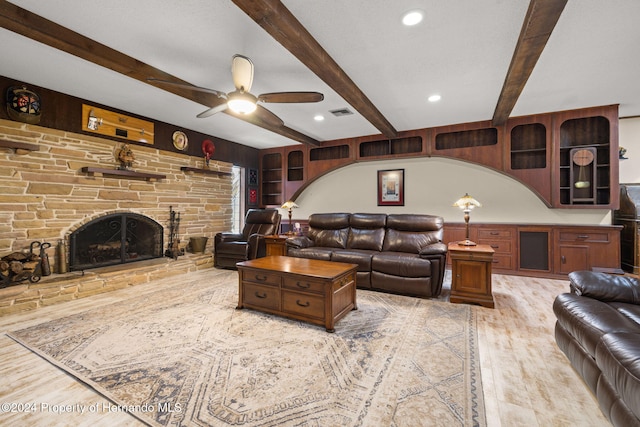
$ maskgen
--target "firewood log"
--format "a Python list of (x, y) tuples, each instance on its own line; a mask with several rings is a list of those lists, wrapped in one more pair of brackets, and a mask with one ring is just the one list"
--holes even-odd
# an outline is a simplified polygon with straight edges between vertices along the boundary
[(10, 264), (10, 269), (13, 273), (18, 274), (20, 274), (24, 269), (23, 263), (19, 261), (11, 261)]

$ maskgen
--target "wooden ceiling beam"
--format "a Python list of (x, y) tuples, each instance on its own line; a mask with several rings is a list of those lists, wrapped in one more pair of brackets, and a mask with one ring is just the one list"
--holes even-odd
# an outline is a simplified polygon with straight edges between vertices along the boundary
[(548, 40), (560, 17), (566, 5), (568, 0), (531, 0), (503, 86), (493, 116), (493, 126), (503, 125), (509, 117)]
[[(10, 3), (5, 0), (0, 0), (0, 27), (4, 28), (31, 39), (132, 78), (170, 92), (174, 94), (206, 106), (212, 106), (217, 99), (217, 95), (176, 87), (160, 86), (146, 80), (151, 78), (185, 84), (189, 83), (93, 40), (56, 23)], [(232, 115), (242, 120), (296, 141), (314, 146), (320, 146), (319, 141), (285, 126), (275, 126), (247, 117)]]
[(320, 78), (343, 98), (383, 134), (389, 138), (397, 138), (397, 131), (368, 98), (295, 17), (279, 0), (232, 0), (236, 5)]

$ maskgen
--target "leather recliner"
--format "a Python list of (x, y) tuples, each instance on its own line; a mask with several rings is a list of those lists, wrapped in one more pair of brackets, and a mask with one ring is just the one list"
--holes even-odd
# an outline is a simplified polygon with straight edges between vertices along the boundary
[(216, 234), (214, 240), (214, 266), (218, 268), (225, 268), (236, 269), (236, 263), (265, 256), (265, 245), (263, 236), (277, 234), (280, 226), (281, 217), (276, 209), (250, 209), (247, 213), (245, 219), (245, 224), (242, 233), (236, 233), (224, 232)]
[(557, 319), (555, 330), (556, 343), (566, 356), (571, 364), (598, 400), (600, 408), (613, 425), (623, 427), (640, 426), (640, 283), (637, 278), (587, 271), (577, 271), (569, 274), (571, 292), (558, 295), (554, 301), (553, 309)]

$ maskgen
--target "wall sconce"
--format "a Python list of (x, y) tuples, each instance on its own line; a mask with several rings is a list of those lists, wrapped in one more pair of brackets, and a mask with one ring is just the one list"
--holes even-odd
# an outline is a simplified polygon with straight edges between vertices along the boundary
[(466, 231), (466, 240), (458, 242), (459, 245), (464, 246), (474, 246), (477, 244), (470, 240), (469, 229), (469, 225), (470, 213), (475, 207), (479, 207), (483, 206), (480, 203), (467, 193), (465, 195), (454, 203), (453, 206), (456, 206), (463, 210), (464, 214), (465, 225)]
[(281, 209), (288, 209), (289, 228), (286, 234), (289, 235), (295, 234), (292, 227), (292, 209), (294, 208), (298, 208), (299, 206), (292, 201), (288, 200), (290, 201), (285, 202), (281, 207)]

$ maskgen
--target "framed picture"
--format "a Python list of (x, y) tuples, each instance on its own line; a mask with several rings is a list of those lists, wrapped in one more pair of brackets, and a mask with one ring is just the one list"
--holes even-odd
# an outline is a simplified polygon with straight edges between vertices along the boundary
[(394, 170), (378, 170), (377, 193), (378, 206), (404, 206), (404, 169), (396, 169)]
[(248, 169), (248, 184), (253, 186), (254, 185), (258, 186), (258, 171), (255, 169)]
[(248, 205), (252, 207), (254, 207), (258, 205), (258, 189), (254, 187), (249, 187), (248, 190)]

